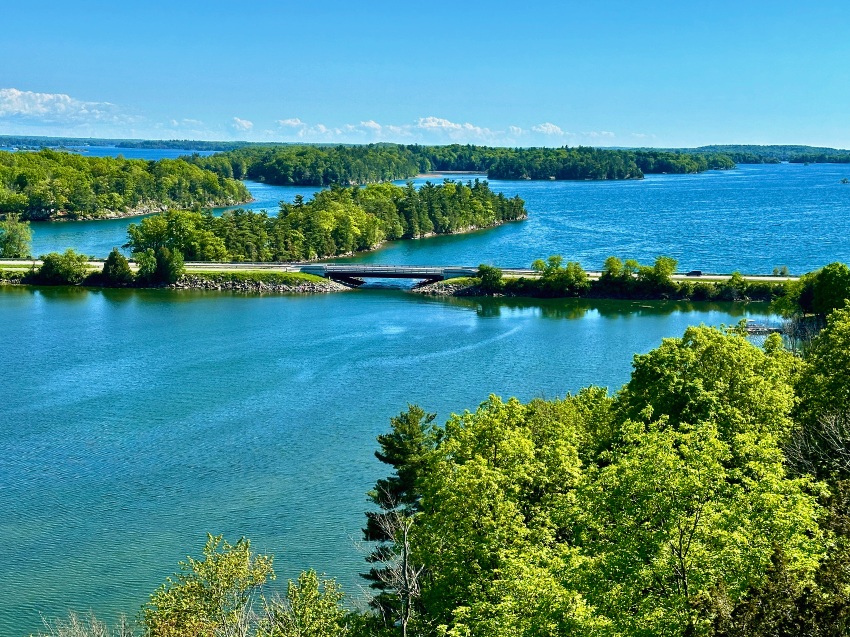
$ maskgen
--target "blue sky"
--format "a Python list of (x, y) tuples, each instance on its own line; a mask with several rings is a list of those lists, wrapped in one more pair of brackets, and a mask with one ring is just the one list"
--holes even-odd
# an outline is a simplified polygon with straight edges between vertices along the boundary
[(52, 2), (32, 0), (5, 5), (0, 21), (0, 134), (336, 142), (479, 143), (498, 145), (690, 146), (714, 143), (797, 143), (850, 148), (850, 3), (840, 0), (669, 2), (498, 2), (442, 3), (291, 1)]

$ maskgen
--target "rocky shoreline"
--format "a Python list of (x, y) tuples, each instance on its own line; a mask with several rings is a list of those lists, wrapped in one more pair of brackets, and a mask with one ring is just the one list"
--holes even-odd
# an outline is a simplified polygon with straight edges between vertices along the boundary
[[(94, 215), (89, 215), (73, 216), (66, 214), (49, 215), (46, 217), (29, 219), (29, 221), (40, 221), (63, 222), (112, 220), (117, 219), (143, 216), (162, 213), (175, 207), (163, 204), (150, 203), (127, 210), (121, 211), (105, 210), (98, 214)], [(235, 206), (247, 204), (256, 200), (253, 198), (242, 201), (237, 200), (220, 202), (206, 208), (214, 208)], [(5, 215), (0, 215), (1, 219)]]
[(230, 279), (221, 275), (203, 276), (188, 274), (182, 277), (175, 283), (166, 287), (170, 289), (189, 290), (187, 289), (214, 291), (229, 291), (260, 294), (269, 293), (302, 294), (318, 294), (348, 291), (354, 288), (332, 280), (287, 282), (272, 282), (260, 280), (242, 279)]
[(459, 297), (464, 296), (492, 296), (494, 295), (482, 291), (478, 285), (471, 285), (468, 283), (453, 283), (444, 280), (431, 283), (424, 284), (411, 288), (410, 292), (423, 295), (448, 297), (453, 296)]

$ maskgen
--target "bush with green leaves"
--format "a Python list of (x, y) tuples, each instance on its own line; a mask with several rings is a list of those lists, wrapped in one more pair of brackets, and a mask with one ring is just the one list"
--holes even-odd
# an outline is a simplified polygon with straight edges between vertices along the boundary
[(35, 275), (35, 279), (38, 283), (46, 285), (80, 285), (92, 272), (87, 263), (88, 257), (69, 248), (62, 254), (53, 252), (42, 257), (42, 264)]
[(32, 236), (29, 221), (21, 221), (20, 214), (8, 213), (4, 219), (0, 219), (0, 258), (25, 258), (30, 256)]
[(135, 277), (129, 265), (127, 258), (119, 252), (117, 248), (113, 248), (104, 264), (102, 275), (103, 280), (107, 285), (115, 287), (125, 287), (130, 285), (134, 282)]
[(479, 265), (477, 277), (480, 279), (480, 289), (485, 292), (490, 293), (495, 293), (499, 292), (504, 288), (504, 284), (502, 276), (502, 270), (496, 267), (485, 264)]

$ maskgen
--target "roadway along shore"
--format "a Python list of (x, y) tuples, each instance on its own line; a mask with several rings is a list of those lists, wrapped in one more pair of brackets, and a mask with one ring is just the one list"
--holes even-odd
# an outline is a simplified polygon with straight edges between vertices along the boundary
[[(424, 270), (450, 270), (453, 276), (474, 276), (477, 271), (477, 266), (398, 266), (374, 264), (304, 263), (234, 262), (185, 262), (186, 272), (224, 272), (259, 271), (319, 274), (324, 266), (338, 267), (343, 266), (347, 269), (363, 271), (361, 275), (381, 278), (382, 271), (391, 270), (401, 273), (408, 269), (412, 273)], [(701, 273), (703, 274), (675, 274), (670, 278), (675, 281), (692, 281), (721, 282), (731, 279), (731, 274)], [(42, 262), (37, 259), (0, 259), (0, 269), (27, 269), (40, 267)], [(788, 281), (796, 281), (800, 277), (752, 274), (741, 276), (745, 281), (777, 283)], [(503, 276), (508, 278), (531, 277), (539, 277), (539, 272), (529, 269), (502, 268)], [(93, 269), (102, 269), (104, 260), (89, 260), (88, 265)], [(598, 280), (602, 273), (598, 271), (587, 271), (587, 275), (590, 280)], [(130, 261), (130, 269), (137, 270), (136, 262)], [(395, 273), (392, 278), (404, 278)], [(409, 278), (422, 278), (413, 275)]]

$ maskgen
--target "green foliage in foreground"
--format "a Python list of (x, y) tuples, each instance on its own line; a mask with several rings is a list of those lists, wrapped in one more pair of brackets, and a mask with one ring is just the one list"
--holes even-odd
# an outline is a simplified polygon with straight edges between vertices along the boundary
[(386, 183), (363, 187), (336, 188), (316, 193), (313, 200), (306, 202), (298, 196), (293, 204), (282, 203), (278, 217), (270, 217), (265, 213), (239, 210), (216, 217), (209, 213), (173, 211), (147, 218), (128, 227), (128, 246), (135, 253), (164, 248), (181, 253), (187, 261), (295, 261), (331, 257), (374, 248), (387, 240), (421, 237), (432, 234), (449, 234), (523, 218), (527, 215), (522, 200), (517, 197), (510, 199), (491, 191), (487, 183), (477, 181), (464, 184), (447, 181), (439, 185), (427, 183), (417, 191), (410, 183), (405, 188)]
[(0, 258), (25, 258), (30, 256), (32, 236), (29, 222), (20, 220), (20, 216), (16, 214), (7, 214), (5, 219), (0, 219)]
[[(818, 635), (846, 635), (850, 613), (850, 525), (843, 505), (846, 482), (816, 483), (788, 451), (803, 424), (792, 419), (800, 361), (785, 351), (774, 334), (760, 350), (740, 335), (707, 328), (689, 328), (682, 339), (666, 339), (657, 350), (635, 358), (632, 379), (616, 396), (592, 387), (561, 400), (503, 401), (493, 396), (475, 411), (453, 416), (442, 428), (422, 427), (432, 444), (409, 454), (407, 463), (392, 462), (395, 476), (406, 470), (416, 508), (409, 515), (413, 570), (420, 575), (410, 632), (417, 635)], [(811, 361), (826, 377), (850, 373), (850, 363)], [(393, 420), (394, 433), (412, 440), (416, 434)], [(837, 321), (850, 326), (850, 311)]]
[(146, 161), (107, 157), (87, 157), (76, 154), (49, 150), (35, 152), (0, 152), (0, 214), (20, 214), (22, 219), (40, 220), (61, 217), (72, 218), (102, 216), (108, 212), (123, 212), (144, 208), (181, 207), (229, 205), (251, 200), (250, 195), (244, 185), (232, 179), (225, 178), (181, 160)]
[(825, 316), (835, 309), (843, 307), (846, 300), (850, 298), (850, 268), (846, 265), (838, 262), (834, 262), (817, 271), (805, 274), (795, 281), (787, 281), (784, 297), (776, 305), (776, 309), (788, 317), (800, 314), (814, 314)]
[[(308, 571), (289, 584), (285, 599), (266, 597), (262, 584), (273, 577), (270, 557), (253, 554), (246, 539), (232, 545), (210, 536), (202, 560), (190, 559), (152, 595), (140, 618), (148, 637), (233, 635), (258, 636), (538, 637), (543, 635), (713, 637), (842, 636), (850, 630), (850, 467), (834, 460), (850, 457), (850, 438), (824, 426), (824, 414), (850, 415), (850, 394), (844, 390), (850, 375), (850, 308), (834, 312), (806, 361), (789, 354), (776, 334), (761, 349), (748, 342), (740, 331), (695, 327), (634, 359), (631, 379), (617, 394), (593, 386), (559, 400), (505, 401), (493, 395), (475, 410), (452, 415), (443, 426), (414, 404), (391, 420), (391, 431), (379, 436), (377, 457), (391, 470), (369, 495), (374, 507), (367, 515), (366, 538), (374, 542), (368, 578), (375, 593), (371, 611), (349, 612), (337, 584)], [(96, 624), (71, 618), (84, 630)], [(800, 455), (801, 441), (811, 442)]]

